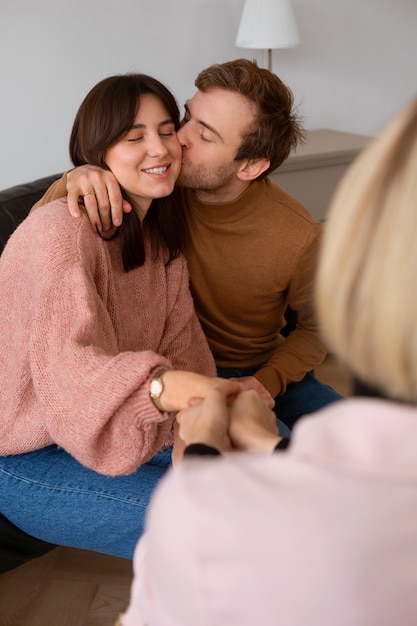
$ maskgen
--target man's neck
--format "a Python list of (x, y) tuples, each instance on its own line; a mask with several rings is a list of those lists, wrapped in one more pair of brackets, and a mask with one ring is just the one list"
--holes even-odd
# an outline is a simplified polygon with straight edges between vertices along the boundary
[(202, 202), (216, 204), (232, 202), (245, 192), (250, 186), (251, 182), (242, 182), (240, 180), (238, 185), (228, 186), (224, 188), (209, 190), (194, 189), (192, 190), (198, 200)]

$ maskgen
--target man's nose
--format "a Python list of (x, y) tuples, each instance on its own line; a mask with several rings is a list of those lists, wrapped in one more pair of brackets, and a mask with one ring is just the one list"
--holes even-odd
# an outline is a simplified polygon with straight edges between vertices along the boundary
[(180, 143), (182, 147), (187, 147), (187, 131), (186, 124), (182, 125), (177, 132), (177, 138)]

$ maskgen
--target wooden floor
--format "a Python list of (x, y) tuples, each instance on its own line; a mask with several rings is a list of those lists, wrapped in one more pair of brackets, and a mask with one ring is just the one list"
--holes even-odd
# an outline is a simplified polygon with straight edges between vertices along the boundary
[(31, 561), (14, 570), (0, 575), (0, 626), (114, 626), (118, 616), (128, 605), (132, 573), (131, 561), (71, 548), (59, 547), (39, 558)]
[[(91, 552), (59, 547), (49, 553), (10, 572), (0, 575), (0, 626), (114, 626), (117, 617), (127, 606), (129, 599), (132, 570), (130, 561)], [(334, 357), (329, 356), (323, 364), (314, 371), (318, 379), (330, 385), (343, 395), (347, 396), (351, 394), (350, 378)]]

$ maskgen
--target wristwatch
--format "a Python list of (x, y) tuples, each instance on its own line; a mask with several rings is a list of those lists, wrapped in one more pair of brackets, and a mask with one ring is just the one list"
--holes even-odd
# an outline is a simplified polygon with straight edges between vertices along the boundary
[(162, 375), (168, 370), (164, 369), (158, 371), (152, 378), (149, 385), (149, 393), (152, 400), (154, 404), (161, 412), (165, 411), (161, 404), (160, 398), (164, 390)]

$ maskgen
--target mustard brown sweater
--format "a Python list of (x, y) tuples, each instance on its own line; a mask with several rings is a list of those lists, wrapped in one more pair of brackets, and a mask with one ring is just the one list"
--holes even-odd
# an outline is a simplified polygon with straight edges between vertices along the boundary
[[(284, 393), (288, 382), (301, 380), (305, 374), (321, 362), (325, 355), (325, 349), (320, 340), (314, 313), (314, 279), (322, 227), (300, 203), (270, 180), (253, 183), (241, 196), (228, 203), (214, 204), (200, 202), (191, 189), (185, 192), (190, 242), (186, 253), (196, 311), (213, 353), (218, 367), (228, 369), (238, 368), (258, 370), (256, 376), (274, 397)], [(288, 304), (298, 312), (298, 327), (285, 339), (278, 333), (285, 323), (284, 315)]]

